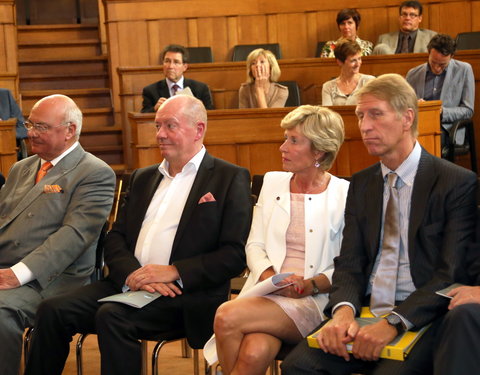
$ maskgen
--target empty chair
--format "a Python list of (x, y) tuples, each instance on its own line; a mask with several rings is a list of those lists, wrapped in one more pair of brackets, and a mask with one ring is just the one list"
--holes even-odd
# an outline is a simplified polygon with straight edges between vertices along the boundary
[(463, 50), (480, 49), (480, 31), (475, 31), (473, 32), (466, 32), (457, 34), (456, 41), (457, 46), (456, 50)]
[[(442, 150), (442, 157), (452, 162), (456, 162), (454, 157), (470, 153), (471, 170), (477, 173), (477, 161), (475, 141), (474, 126), (472, 119), (457, 120), (450, 129), (448, 135), (450, 140)], [(465, 129), (465, 136), (463, 144), (457, 143), (457, 132), (463, 128)]]
[(288, 87), (289, 93), (287, 100), (285, 104), (285, 107), (294, 107), (299, 106), (301, 105), (300, 90), (298, 85), (296, 81), (282, 81), (278, 82), (278, 83), (287, 87)]
[(240, 45), (236, 45), (233, 50), (232, 61), (246, 61), (247, 57), (250, 52), (256, 49), (261, 48), (271, 51), (275, 55), (276, 59), (281, 59), (282, 57), (280, 45), (277, 42), (272, 44), (260, 44)]
[(189, 63), (208, 63), (213, 62), (213, 56), (212, 51), (210, 47), (188, 47), (185, 49), (187, 49), (189, 56)]

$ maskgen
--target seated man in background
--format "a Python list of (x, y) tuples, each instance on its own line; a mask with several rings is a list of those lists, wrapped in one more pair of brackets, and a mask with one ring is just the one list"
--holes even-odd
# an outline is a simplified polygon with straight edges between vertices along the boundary
[[(406, 79), (416, 92), (418, 99), (427, 101), (432, 100), (442, 100), (441, 115), (442, 137), (442, 145), (448, 144), (448, 131), (454, 122), (458, 120), (471, 118), (473, 114), (475, 95), (475, 82), (472, 68), (469, 63), (464, 62), (453, 59), (456, 49), (456, 43), (449, 35), (443, 34), (437, 34), (431, 40), (428, 45), (428, 62), (411, 69), (406, 75)], [(458, 143), (463, 143), (465, 133), (465, 129), (460, 129), (456, 139)]]
[[(77, 332), (97, 332), (101, 356), (101, 374), (134, 375), (141, 373), (141, 345), (138, 339), (177, 329), (183, 329), (192, 347), (202, 347), (213, 332), (213, 320), (217, 307), (229, 298), (230, 279), (240, 274), (246, 267), (244, 247), (251, 221), (250, 175), (247, 170), (213, 157), (206, 152), (203, 142), (207, 127), (207, 113), (201, 101), (191, 96), (180, 95), (167, 99), (160, 107), (155, 118), (159, 148), (164, 159), (161, 163), (137, 170), (132, 174), (120, 213), (105, 241), (105, 259), (109, 272), (107, 278), (62, 296), (45, 301), (39, 308), (26, 374), (61, 375), (69, 350), (69, 342)], [(140, 309), (119, 303), (98, 303), (98, 299), (125, 291), (125, 286), (134, 291), (160, 292), (161, 296)]]
[[(421, 147), (417, 139), (418, 105), (415, 93), (403, 77), (396, 74), (385, 74), (369, 82), (359, 91), (356, 110), (361, 136), (369, 154), (380, 157), (380, 162), (352, 176), (345, 211), (345, 225), (340, 255), (336, 258), (329, 301), (324, 311), (331, 318), (316, 337), (321, 350), (309, 347), (305, 339), (291, 352), (282, 364), (283, 374), (348, 374), (366, 371), (373, 374), (391, 375), (430, 374), (432, 369), (432, 354), (437, 328), (447, 310), (448, 299), (434, 293), (456, 281), (462, 269), (465, 252), (474, 235), (476, 208), (476, 175), (470, 171), (433, 156)], [(380, 351), (397, 336), (407, 330), (421, 328), (433, 323), (416, 344), (405, 361), (379, 359)], [(355, 319), (362, 307), (368, 305), (375, 316), (384, 318), (373, 324), (361, 328)], [(353, 341), (352, 353), (348, 353), (346, 344)]]
[[(9, 89), (0, 88), (0, 121), (7, 120), (11, 118), (17, 118), (16, 129), (16, 134), (17, 146), (20, 146), (20, 140), (27, 138), (27, 130), (23, 125), (24, 119), (21, 111), (19, 107), (11, 93)], [(19, 151), (18, 160), (22, 155)]]
[(422, 20), (422, 14), (423, 8), (420, 2), (416, 1), (403, 1), (399, 7), (399, 31), (392, 32), (380, 35), (373, 51), (373, 55), (387, 54), (416, 53), (427, 52), (427, 45), (430, 40), (437, 32), (426, 29), (420, 29), (419, 26)]
[(83, 150), (78, 141), (82, 125), (82, 113), (72, 99), (62, 95), (53, 95), (42, 99), (35, 104), (26, 123), (32, 151), (34, 155), (14, 164), (0, 193), (0, 375), (18, 375), (22, 346), (22, 336), (26, 327), (33, 325), (37, 308), (44, 298), (59, 294), (88, 283), (94, 268), (96, 245), (99, 234), (110, 212), (115, 188), (115, 174), (109, 166), (99, 159)]
[(183, 74), (188, 68), (188, 61), (189, 57), (188, 52), (185, 47), (173, 44), (165, 47), (161, 54), (161, 58), (165, 79), (149, 85), (144, 88), (142, 93), (143, 101), (141, 113), (156, 112), (162, 103), (168, 98), (175, 95), (179, 91), (183, 90), (187, 87), (189, 87), (194, 97), (200, 99), (203, 103), (206, 109), (213, 109), (212, 99), (210, 91), (207, 85), (201, 82), (185, 78)]

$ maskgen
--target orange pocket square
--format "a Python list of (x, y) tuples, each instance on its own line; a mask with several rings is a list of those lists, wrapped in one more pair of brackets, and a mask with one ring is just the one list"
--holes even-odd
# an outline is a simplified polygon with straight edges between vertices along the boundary
[(60, 185), (45, 185), (43, 189), (43, 192), (46, 193), (62, 193), (64, 192)]
[(200, 204), (208, 202), (212, 202), (216, 201), (216, 200), (213, 195), (209, 192), (200, 198), (198, 204)]

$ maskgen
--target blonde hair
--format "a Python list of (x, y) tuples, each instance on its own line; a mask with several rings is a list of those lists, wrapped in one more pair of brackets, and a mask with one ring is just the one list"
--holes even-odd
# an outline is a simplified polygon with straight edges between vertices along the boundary
[(330, 169), (344, 140), (344, 123), (342, 117), (337, 113), (325, 107), (308, 105), (302, 105), (293, 110), (285, 116), (280, 125), (284, 129), (290, 129), (297, 127), (302, 134), (311, 142), (312, 149), (325, 153), (323, 159), (319, 161), (321, 169), (326, 170)]
[(256, 59), (261, 55), (265, 57), (269, 63), (270, 67), (270, 81), (277, 82), (281, 75), (281, 71), (275, 56), (271, 51), (260, 48), (252, 51), (248, 56), (246, 61), (247, 71), (247, 83), (251, 83), (254, 82), (254, 79), (251, 68), (252, 61)]
[(357, 92), (357, 99), (368, 94), (385, 101), (390, 105), (397, 114), (398, 119), (409, 109), (414, 110), (414, 117), (411, 129), (412, 134), (415, 138), (418, 134), (418, 100), (415, 92), (408, 82), (400, 74), (384, 74), (370, 81)]

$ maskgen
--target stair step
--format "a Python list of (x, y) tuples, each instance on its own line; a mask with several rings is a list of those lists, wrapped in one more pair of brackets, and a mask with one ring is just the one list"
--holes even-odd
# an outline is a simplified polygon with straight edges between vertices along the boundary
[(43, 42), (43, 41), (19, 43), (18, 50), (18, 58), (20, 63), (25, 59), (36, 59), (48, 58), (52, 56), (59, 56), (73, 58), (95, 56), (101, 54), (101, 48), (99, 39), (86, 39), (82, 40), (78, 40)]
[(70, 74), (74, 75), (78, 74), (87, 73), (104, 72), (108, 71), (108, 58), (104, 54), (99, 56), (83, 57), (45, 58), (39, 59), (25, 58), (19, 62), (19, 76), (21, 81), (25, 75), (34, 74), (45, 74), (53, 72), (60, 72), (63, 74)]
[(99, 35), (98, 26), (96, 25), (76, 24), (68, 24), (64, 25), (20, 25), (17, 27), (18, 39), (18, 43), (40, 41), (69, 40), (98, 38)]
[(92, 108), (107, 107), (111, 106), (111, 98), (110, 90), (105, 88), (93, 88), (89, 89), (69, 89), (47, 90), (30, 90), (22, 91), (22, 107), (25, 112), (29, 113), (34, 103), (43, 97), (54, 94), (62, 94), (71, 97), (81, 109), (83, 111), (88, 108)]
[(107, 72), (100, 72), (94, 73), (84, 72), (72, 74), (70, 73), (46, 74), (26, 74), (22, 76), (20, 84), (20, 90), (42, 90), (65, 89), (97, 88), (105, 88), (109, 86), (109, 77)]

